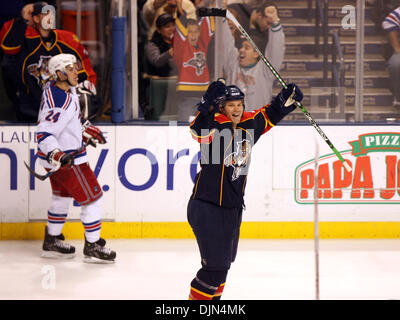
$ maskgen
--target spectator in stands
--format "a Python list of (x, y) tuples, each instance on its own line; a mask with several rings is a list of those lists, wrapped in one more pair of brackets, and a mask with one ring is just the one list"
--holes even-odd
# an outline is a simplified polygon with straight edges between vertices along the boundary
[[(215, 37), (212, 37), (212, 38), (209, 43), (208, 47), (207, 58), (207, 63), (210, 76), (210, 78), (212, 78), (214, 74), (215, 60), (215, 54), (219, 53), (216, 53), (215, 42)], [(216, 6), (216, 0), (192, 0), (196, 8), (196, 9), (204, 7), (209, 8), (217, 7)], [(225, 3), (226, 0), (224, 0)]]
[[(234, 3), (227, 6), (227, 8), (233, 15), (238, 21), (243, 28), (248, 32), (250, 31), (249, 28), (249, 23), (250, 13), (251, 11), (249, 7), (243, 4)], [(239, 48), (241, 42), (241, 38), (243, 37), (240, 32), (233, 23), (229, 20), (227, 20), (230, 29), (235, 40), (235, 45)]]
[(279, 23), (279, 13), (277, 5), (273, 2), (269, 1), (263, 1), (252, 8), (248, 29), (246, 29), (250, 36), (260, 37), (264, 39), (264, 43), (259, 49), (263, 52), (268, 42), (269, 34), (269, 30), (273, 24), (271, 17), (276, 15)]
[[(17, 79), (15, 71), (16, 69), (16, 61), (15, 56), (11, 55), (4, 54), (2, 50), (0, 50), (0, 56), (2, 83), (0, 81), (0, 85), (3, 87), (0, 90), (4, 91), (10, 102), (10, 106), (5, 99), (0, 102), (0, 120), (11, 120), (15, 121), (15, 111), (18, 99), (16, 92), (17, 88), (16, 81)], [(4, 23), (9, 20), (19, 15), (24, 5), (24, 0), (16, 0), (7, 2), (7, 5), (3, 5), (0, 11), (0, 30)], [(4, 0), (1, 4), (5, 4)]]
[(173, 59), (173, 53), (172, 40), (175, 30), (175, 19), (169, 14), (161, 14), (156, 21), (156, 30), (153, 35), (151, 40), (145, 45), (145, 52), (147, 64), (147, 74), (163, 77), (167, 77), (173, 75), (177, 75), (177, 69)]
[(148, 26), (143, 16), (143, 7), (147, 0), (138, 0), (137, 5), (137, 19), (138, 41), (138, 50), (137, 48), (138, 56), (138, 84), (139, 106), (139, 116), (143, 116), (147, 109), (149, 105), (149, 96), (148, 92), (149, 86), (149, 79), (145, 78), (146, 70), (146, 62), (145, 47), (148, 41), (147, 37), (148, 31)]
[[(28, 4), (22, 9), (21, 16), (6, 22), (0, 32), (0, 45), (5, 54), (16, 55), (17, 59), (17, 68), (16, 72), (19, 80), (19, 97), (18, 106), (16, 111), (18, 120), (22, 122), (35, 123), (37, 120), (43, 86), (52, 78), (48, 72), (47, 67), (48, 62), (51, 57), (60, 53), (70, 53), (76, 56), (81, 68), (79, 71), (79, 87), (82, 95), (86, 93), (89, 97), (96, 96), (96, 75), (92, 67), (87, 51), (80, 42), (76, 35), (68, 31), (52, 29), (48, 26), (51, 13), (43, 14), (41, 9), (48, 4), (40, 1), (33, 4)], [(92, 109), (88, 105), (87, 116), (95, 115), (98, 107), (98, 105)]]
[(178, 100), (178, 121), (189, 121), (191, 116), (195, 114), (197, 110), (196, 105), (203, 94), (207, 89), (210, 82), (210, 78), (207, 61), (207, 56), (208, 46), (214, 34), (214, 17), (203, 17), (200, 21), (189, 19), (181, 6), (182, 0), (178, 0), (178, 9), (179, 13), (176, 22), (177, 26), (173, 41), (173, 57), (178, 70), (177, 94)]
[(166, 13), (171, 15), (176, 19), (178, 12), (178, 1), (182, 2), (181, 6), (183, 11), (185, 12), (188, 19), (196, 19), (196, 9), (192, 1), (188, 0), (147, 0), (143, 8), (143, 14), (149, 26), (149, 30), (148, 39), (151, 39), (154, 32), (156, 28), (155, 23), (159, 15)]
[(391, 80), (391, 89), (393, 96), (393, 106), (400, 107), (400, 43), (399, 39), (400, 31), (400, 6), (390, 13), (386, 17), (382, 23), (382, 27), (387, 33), (390, 45), (391, 53), (387, 62), (387, 64)]
[[(243, 39), (239, 50), (235, 47), (234, 39), (230, 30), (227, 22), (223, 22), (222, 28), (224, 45), (224, 57), (230, 57), (225, 62), (223, 68), (227, 83), (231, 83), (239, 87), (246, 95), (245, 102), (246, 110), (253, 110), (259, 106), (270, 102), (272, 98), (272, 88), (275, 77), (258, 55), (251, 45), (249, 41)], [(284, 44), (285, 38), (278, 14), (278, 12), (275, 6), (268, 6), (264, 8), (263, 17), (267, 26), (268, 34), (268, 42), (263, 53), (278, 72), (283, 62), (285, 48)], [(259, 35), (253, 34), (252, 39), (256, 44), (259, 49), (265, 44), (265, 38)]]
[[(177, 68), (173, 59), (173, 53), (172, 40), (175, 30), (175, 19), (169, 14), (166, 13), (159, 16), (156, 21), (156, 29), (151, 40), (146, 44), (145, 49), (146, 65), (147, 73), (152, 79), (152, 84), (155, 85), (157, 79), (154, 79), (154, 76), (163, 78), (178, 75)], [(152, 101), (150, 106), (149, 95), (151, 94), (147, 91), (147, 99), (148, 103), (145, 112), (145, 120), (159, 120), (159, 116), (163, 113), (167, 101), (168, 87), (159, 80), (159, 86), (157, 92), (158, 97), (157, 102)], [(155, 89), (149, 87), (150, 90)]]

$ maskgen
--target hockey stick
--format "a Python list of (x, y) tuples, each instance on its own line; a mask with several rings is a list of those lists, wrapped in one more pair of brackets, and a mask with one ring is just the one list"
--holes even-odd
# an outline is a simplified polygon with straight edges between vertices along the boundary
[(52, 169), (47, 173), (45, 175), (41, 175), (32, 170), (26, 162), (24, 161), (25, 166), (32, 175), (38, 179), (42, 181), (43, 181), (49, 177), (57, 171), (61, 167), (56, 167)]
[[(41, 175), (32, 170), (28, 164), (24, 161), (24, 163), (29, 172), (38, 179), (42, 181), (43, 181), (52, 175), (62, 167), (60, 166), (58, 166), (53, 168), (45, 174), (43, 175)], [(70, 153), (69, 155), (73, 157), (74, 158), (75, 157), (86, 148), (89, 143), (90, 142), (88, 142), (84, 144), (84, 145)]]
[[(207, 16), (216, 16), (225, 17), (234, 23), (234, 24), (258, 54), (262, 60), (280, 83), (286, 90), (287, 85), (280, 75), (262, 53), (248, 34), (229, 10), (218, 8), (199, 8), (198, 12), (200, 17)], [(302, 104), (298, 101), (294, 101), (297, 107), (302, 111), (304, 115), (309, 121), (328, 145), (342, 163), (345, 168), (348, 172), (351, 172), (351, 168), (331, 142), (323, 131)]]

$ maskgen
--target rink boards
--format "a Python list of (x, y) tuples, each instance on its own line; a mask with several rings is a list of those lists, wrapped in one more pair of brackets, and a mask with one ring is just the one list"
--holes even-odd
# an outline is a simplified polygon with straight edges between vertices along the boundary
[[(281, 125), (274, 128), (262, 137), (253, 148), (245, 195), (246, 209), (243, 215), (242, 238), (312, 238), (314, 230), (313, 223), (315, 206), (314, 191), (316, 176), (318, 189), (318, 210), (322, 238), (400, 238), (400, 131), (397, 126), (321, 126), (325, 133), (353, 168), (352, 173), (347, 173), (314, 128), (308, 125), (302, 126)], [(193, 188), (195, 176), (199, 169), (199, 145), (191, 136), (187, 126), (177, 126), (172, 123), (164, 126), (114, 125), (100, 126), (109, 141), (106, 145), (88, 148), (89, 161), (104, 191), (103, 218), (103, 234), (109, 238), (192, 238), (192, 233), (186, 221), (186, 207)], [(24, 160), (40, 173), (45, 173), (36, 160), (35, 126), (0, 126), (0, 175), (2, 179), (0, 186), (0, 239), (36, 239), (42, 236), (51, 194), (49, 182), (36, 180), (29, 174), (24, 165)], [(79, 221), (80, 207), (73, 203), (64, 230), (70, 237), (82, 238), (83, 229)], [(316, 145), (318, 145), (318, 167), (315, 171)]]

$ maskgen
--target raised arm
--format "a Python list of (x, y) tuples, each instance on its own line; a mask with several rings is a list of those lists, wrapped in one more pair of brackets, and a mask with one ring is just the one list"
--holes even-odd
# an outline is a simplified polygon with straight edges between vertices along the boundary
[(190, 130), (193, 138), (201, 143), (210, 143), (214, 135), (215, 128), (214, 125), (214, 117), (215, 113), (219, 111), (218, 108), (218, 102), (219, 98), (225, 95), (225, 86), (223, 82), (219, 81), (213, 81), (210, 85), (198, 105), (198, 111), (196, 117), (190, 125)]
[(235, 45), (235, 41), (231, 31), (228, 24), (227, 20), (222, 22), (222, 37), (223, 47), (223, 55), (224, 59), (223, 66), (223, 71), (226, 76), (228, 83), (236, 83), (233, 78), (232, 73), (238, 63), (239, 56), (239, 52)]
[(263, 134), (270, 130), (274, 126), (280, 122), (285, 116), (291, 112), (296, 108), (295, 101), (301, 102), (303, 98), (303, 94), (301, 90), (294, 84), (289, 84), (287, 89), (282, 89), (280, 93), (274, 98), (270, 105), (267, 105), (260, 109), (253, 112), (255, 113), (254, 117), (256, 125), (255, 131), (256, 135), (256, 140)]
[[(276, 9), (273, 5), (265, 8), (265, 15), (269, 21), (270, 25), (269, 32), (269, 38), (268, 43), (265, 49), (265, 57), (267, 58), (277, 71), (279, 71), (283, 62), (285, 50), (285, 38), (282, 26)], [(264, 71), (266, 76), (270, 78), (274, 78), (274, 76), (267, 67)]]

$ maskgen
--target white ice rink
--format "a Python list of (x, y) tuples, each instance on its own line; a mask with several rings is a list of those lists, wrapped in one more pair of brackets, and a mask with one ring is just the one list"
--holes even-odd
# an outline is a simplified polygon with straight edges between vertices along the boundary
[[(200, 265), (198, 249), (195, 240), (137, 239), (133, 240), (108, 240), (108, 246), (117, 251), (117, 262), (112, 265), (98, 265), (86, 264), (82, 262), (83, 241), (73, 240), (68, 242), (76, 246), (77, 253), (73, 260), (57, 260), (40, 258), (41, 241), (0, 241), (0, 299), (96, 299), (187, 300), (189, 291), (189, 285)], [(229, 273), (223, 299), (242, 300), (284, 300), (315, 299), (315, 282), (314, 245), (312, 240), (247, 240), (240, 240), (238, 256)], [(320, 240), (320, 299), (376, 299), (381, 300), (400, 299), (400, 240)]]

